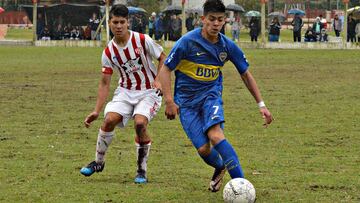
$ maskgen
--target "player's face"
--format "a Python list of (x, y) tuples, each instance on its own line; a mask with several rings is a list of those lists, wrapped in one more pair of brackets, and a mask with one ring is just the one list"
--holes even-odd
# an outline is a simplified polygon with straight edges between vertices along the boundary
[(225, 23), (225, 14), (223, 13), (215, 13), (211, 12), (206, 15), (207, 16), (202, 16), (203, 29), (207, 32), (208, 35), (213, 37), (217, 37), (222, 28)]
[(117, 16), (113, 16), (109, 22), (109, 26), (112, 32), (116, 38), (120, 38), (125, 37), (128, 32), (128, 25), (129, 27), (128, 19), (123, 17)]

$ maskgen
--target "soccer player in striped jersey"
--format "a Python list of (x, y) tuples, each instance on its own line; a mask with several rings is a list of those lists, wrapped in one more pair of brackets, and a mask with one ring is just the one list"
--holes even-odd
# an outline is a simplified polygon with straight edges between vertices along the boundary
[[(266, 126), (271, 123), (273, 119), (270, 112), (266, 107), (262, 99), (261, 95), (254, 78), (248, 69), (249, 64), (240, 48), (233, 42), (224, 35), (219, 32), (225, 23), (225, 6), (221, 0), (207, 0), (203, 6), (204, 16), (202, 16), (203, 27), (194, 30), (186, 34), (174, 45), (159, 74), (166, 107), (165, 113), (168, 119), (174, 119), (178, 113), (184, 130), (203, 160), (209, 165), (216, 168), (210, 182), (209, 190), (213, 192), (219, 191), (226, 169), (232, 178), (245, 177), (237, 155), (233, 147), (225, 138), (223, 129), (224, 125), (224, 115), (222, 95), (223, 84), (222, 68), (227, 61), (231, 61), (234, 64), (246, 86), (255, 99), (258, 104), (260, 113), (264, 119)], [(175, 94), (173, 99), (170, 88), (171, 86), (171, 71), (175, 70)]]
[[(95, 160), (80, 170), (82, 175), (89, 176), (96, 172), (101, 172), (105, 164), (104, 157), (114, 135), (115, 126), (124, 127), (130, 119), (134, 119), (135, 135), (136, 133), (135, 141), (137, 153), (137, 163), (138, 167), (135, 179), (135, 183), (147, 183), (147, 161), (151, 144), (151, 140), (147, 129), (147, 125), (160, 109), (162, 98), (159, 90), (154, 87), (159, 87), (157, 73), (162, 66), (166, 57), (161, 46), (156, 43), (147, 35), (128, 30), (128, 10), (126, 6), (119, 4), (113, 6), (110, 11), (109, 25), (111, 30), (114, 35), (113, 39), (109, 42), (102, 55), (102, 75), (99, 86), (97, 100), (95, 108), (86, 118), (84, 122), (85, 126), (89, 127), (93, 121), (97, 119), (109, 93), (111, 76), (115, 71), (119, 77), (118, 86), (114, 93), (113, 99), (106, 106), (104, 112), (105, 118), (99, 130), (98, 135)], [(157, 69), (152, 61), (153, 58), (159, 61)]]

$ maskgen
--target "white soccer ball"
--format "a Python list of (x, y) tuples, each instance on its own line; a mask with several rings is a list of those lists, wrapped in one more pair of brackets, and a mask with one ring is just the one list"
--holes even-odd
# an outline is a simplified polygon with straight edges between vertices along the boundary
[(231, 180), (225, 185), (225, 186), (223, 190), (223, 198), (226, 203), (254, 203), (256, 195), (254, 185), (253, 187), (252, 183), (247, 180), (243, 178), (236, 178)]

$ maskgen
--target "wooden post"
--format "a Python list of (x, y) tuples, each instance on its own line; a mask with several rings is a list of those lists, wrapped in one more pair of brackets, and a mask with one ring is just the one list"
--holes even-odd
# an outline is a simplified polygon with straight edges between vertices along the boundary
[(345, 3), (344, 21), (344, 23), (343, 28), (344, 26), (343, 35), (343, 47), (346, 48), (347, 39), (348, 21), (348, 12), (347, 14), (349, 0), (343, 0), (343, 3)]
[(266, 31), (265, 24), (265, 6), (268, 1), (269, 0), (260, 0), (261, 4), (261, 40), (262, 44), (265, 44), (266, 42), (265, 29)]
[(35, 41), (37, 40), (37, 0), (33, 0), (33, 25), (32, 30), (33, 28), (33, 42), (35, 45)]
[(110, 41), (110, 37), (109, 22), (109, 8), (110, 10), (109, 5), (109, 1), (111, 0), (106, 0), (106, 44)]
[(186, 26), (185, 21), (186, 23), (185, 7), (185, 0), (182, 0), (182, 37), (186, 32)]

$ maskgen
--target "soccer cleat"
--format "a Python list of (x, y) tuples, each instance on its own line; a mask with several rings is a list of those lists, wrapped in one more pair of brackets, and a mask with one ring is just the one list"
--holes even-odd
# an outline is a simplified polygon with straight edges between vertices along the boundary
[(106, 163), (99, 164), (94, 161), (90, 163), (85, 167), (81, 168), (80, 173), (85, 176), (90, 176), (95, 172), (102, 172), (104, 168), (105, 164)]
[(209, 189), (211, 192), (215, 192), (219, 191), (226, 171), (226, 169), (225, 167), (220, 169), (215, 169), (213, 176), (210, 182)]
[(147, 179), (145, 175), (141, 174), (137, 174), (134, 181), (136, 184), (142, 184), (147, 183)]

